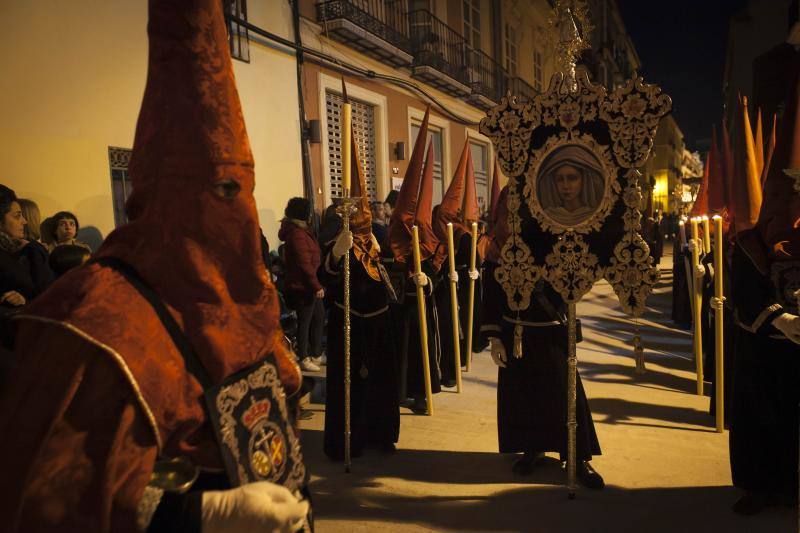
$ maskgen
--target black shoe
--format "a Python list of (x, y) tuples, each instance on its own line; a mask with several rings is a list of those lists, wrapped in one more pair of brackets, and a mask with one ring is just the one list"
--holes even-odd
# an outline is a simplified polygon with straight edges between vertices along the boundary
[(396, 453), (397, 451), (396, 447), (394, 443), (388, 442), (390, 443), (383, 443), (376, 445), (376, 449), (380, 453), (386, 455), (391, 455)]
[(751, 516), (760, 513), (768, 504), (768, 499), (766, 495), (761, 493), (747, 491), (732, 507), (732, 509), (735, 513), (746, 516)]
[(512, 467), (512, 472), (518, 475), (525, 476), (531, 475), (537, 462), (544, 457), (544, 453), (525, 452), (521, 458), (516, 461)]
[(588, 461), (579, 461), (576, 470), (577, 478), (581, 485), (589, 489), (596, 490), (600, 490), (604, 488), (604, 481), (601, 475), (596, 471), (593, 468)]
[(409, 407), (412, 412), (419, 415), (427, 415), (428, 411), (427, 401), (425, 397), (421, 397), (419, 398), (415, 398), (411, 406)]
[(456, 387), (457, 383), (456, 380), (452, 379), (443, 379), (441, 382), (441, 386), (447, 388), (451, 388)]

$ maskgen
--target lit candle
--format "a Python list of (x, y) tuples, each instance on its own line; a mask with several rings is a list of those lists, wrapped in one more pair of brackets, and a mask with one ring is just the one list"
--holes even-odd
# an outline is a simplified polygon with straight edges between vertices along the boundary
[(687, 242), (686, 235), (685, 223), (684, 220), (680, 220), (679, 223), (679, 233), (682, 246), (686, 246)]
[(342, 107), (342, 126), (341, 130), (342, 134), (341, 144), (342, 152), (342, 171), (343, 195), (349, 196), (351, 185), (351, 153), (352, 149), (351, 145), (352, 135), (352, 106), (348, 103), (344, 103)]
[(723, 244), (724, 240), (722, 236), (723, 232), (722, 226), (723, 222), (722, 217), (716, 214), (713, 218), (715, 233), (715, 249), (714, 258), (715, 270), (714, 274), (715, 288), (715, 293), (718, 298), (723, 297)]
[(702, 221), (704, 236), (704, 252), (707, 254), (711, 252), (710, 226), (710, 221), (708, 216), (704, 215), (701, 219)]
[[(694, 240), (696, 247), (699, 243), (699, 221), (697, 217), (690, 218), (691, 235), (691, 239)], [(698, 251), (699, 253), (699, 248)]]

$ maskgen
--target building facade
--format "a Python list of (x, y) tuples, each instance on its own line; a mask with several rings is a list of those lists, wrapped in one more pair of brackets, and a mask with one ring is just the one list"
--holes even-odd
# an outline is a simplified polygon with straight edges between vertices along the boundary
[(303, 45), (325, 53), (328, 60), (310, 55), (303, 65), (304, 104), (311, 131), (321, 132), (310, 144), (311, 163), (317, 208), (327, 206), (341, 191), (340, 123), (341, 79), (346, 79), (349, 98), (354, 101), (354, 129), (372, 199), (380, 199), (399, 187), (427, 105), (432, 105), (429, 134), (434, 146), (435, 178), (434, 205), (440, 201), (448, 185), (465, 142), (469, 142), (475, 168), (479, 205), (483, 211), (488, 206), (495, 152), (488, 138), (478, 132), (478, 121), (509, 91), (524, 100), (543, 90), (553, 73), (552, 53), (545, 44), (545, 31), (551, 7), (546, 0), (330, 0), (326, 1), (300, 0), (300, 25)]
[[(52, 2), (33, 0), (0, 3), (0, 67), (4, 73), (1, 83), (3, 97), (0, 103), (1, 183), (14, 189), (19, 196), (37, 201), (44, 218), (64, 209), (76, 213), (93, 246), (125, 219), (124, 200), (130, 189), (127, 166), (146, 79), (147, 57), (147, 2), (125, 0)], [(303, 195), (295, 53), (231, 27), (235, 74), (256, 167), (256, 200), (261, 225), (271, 244), (277, 240), (277, 229), (287, 198)], [(291, 8), (287, 2), (263, 0), (246, 4), (247, 19), (284, 38), (293, 39)], [(233, 12), (240, 12), (244, 2), (229, 0), (226, 6)]]
[(685, 153), (686, 151), (681, 130), (672, 115), (668, 115), (661, 120), (658, 127), (652, 152), (645, 165), (641, 170), (645, 186), (653, 197), (653, 209), (666, 213), (679, 212), (682, 205), (683, 191), (682, 179), (684, 174)]

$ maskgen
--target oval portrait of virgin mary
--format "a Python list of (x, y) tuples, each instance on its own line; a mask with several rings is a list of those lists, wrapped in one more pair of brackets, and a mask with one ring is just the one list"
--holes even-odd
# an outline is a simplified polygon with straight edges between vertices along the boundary
[(589, 219), (598, 208), (603, 198), (605, 190), (604, 170), (598, 158), (588, 149), (580, 145), (572, 144), (559, 147), (546, 157), (539, 169), (537, 177), (537, 196), (540, 205), (545, 214), (558, 224), (568, 227), (578, 226)]

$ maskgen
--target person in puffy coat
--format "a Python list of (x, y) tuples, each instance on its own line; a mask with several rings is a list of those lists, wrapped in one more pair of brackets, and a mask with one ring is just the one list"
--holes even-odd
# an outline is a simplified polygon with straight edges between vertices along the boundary
[(285, 210), (278, 236), (285, 244), (285, 264), (284, 295), (288, 306), (296, 311), (298, 318), (297, 345), (297, 354), (303, 369), (309, 371), (320, 371), (319, 364), (322, 360), (322, 340), (324, 325), (324, 314), (323, 299), (325, 295), (324, 289), (317, 277), (317, 271), (321, 263), (321, 250), (309, 227), (311, 212), (310, 202), (306, 198), (297, 197), (289, 200)]

